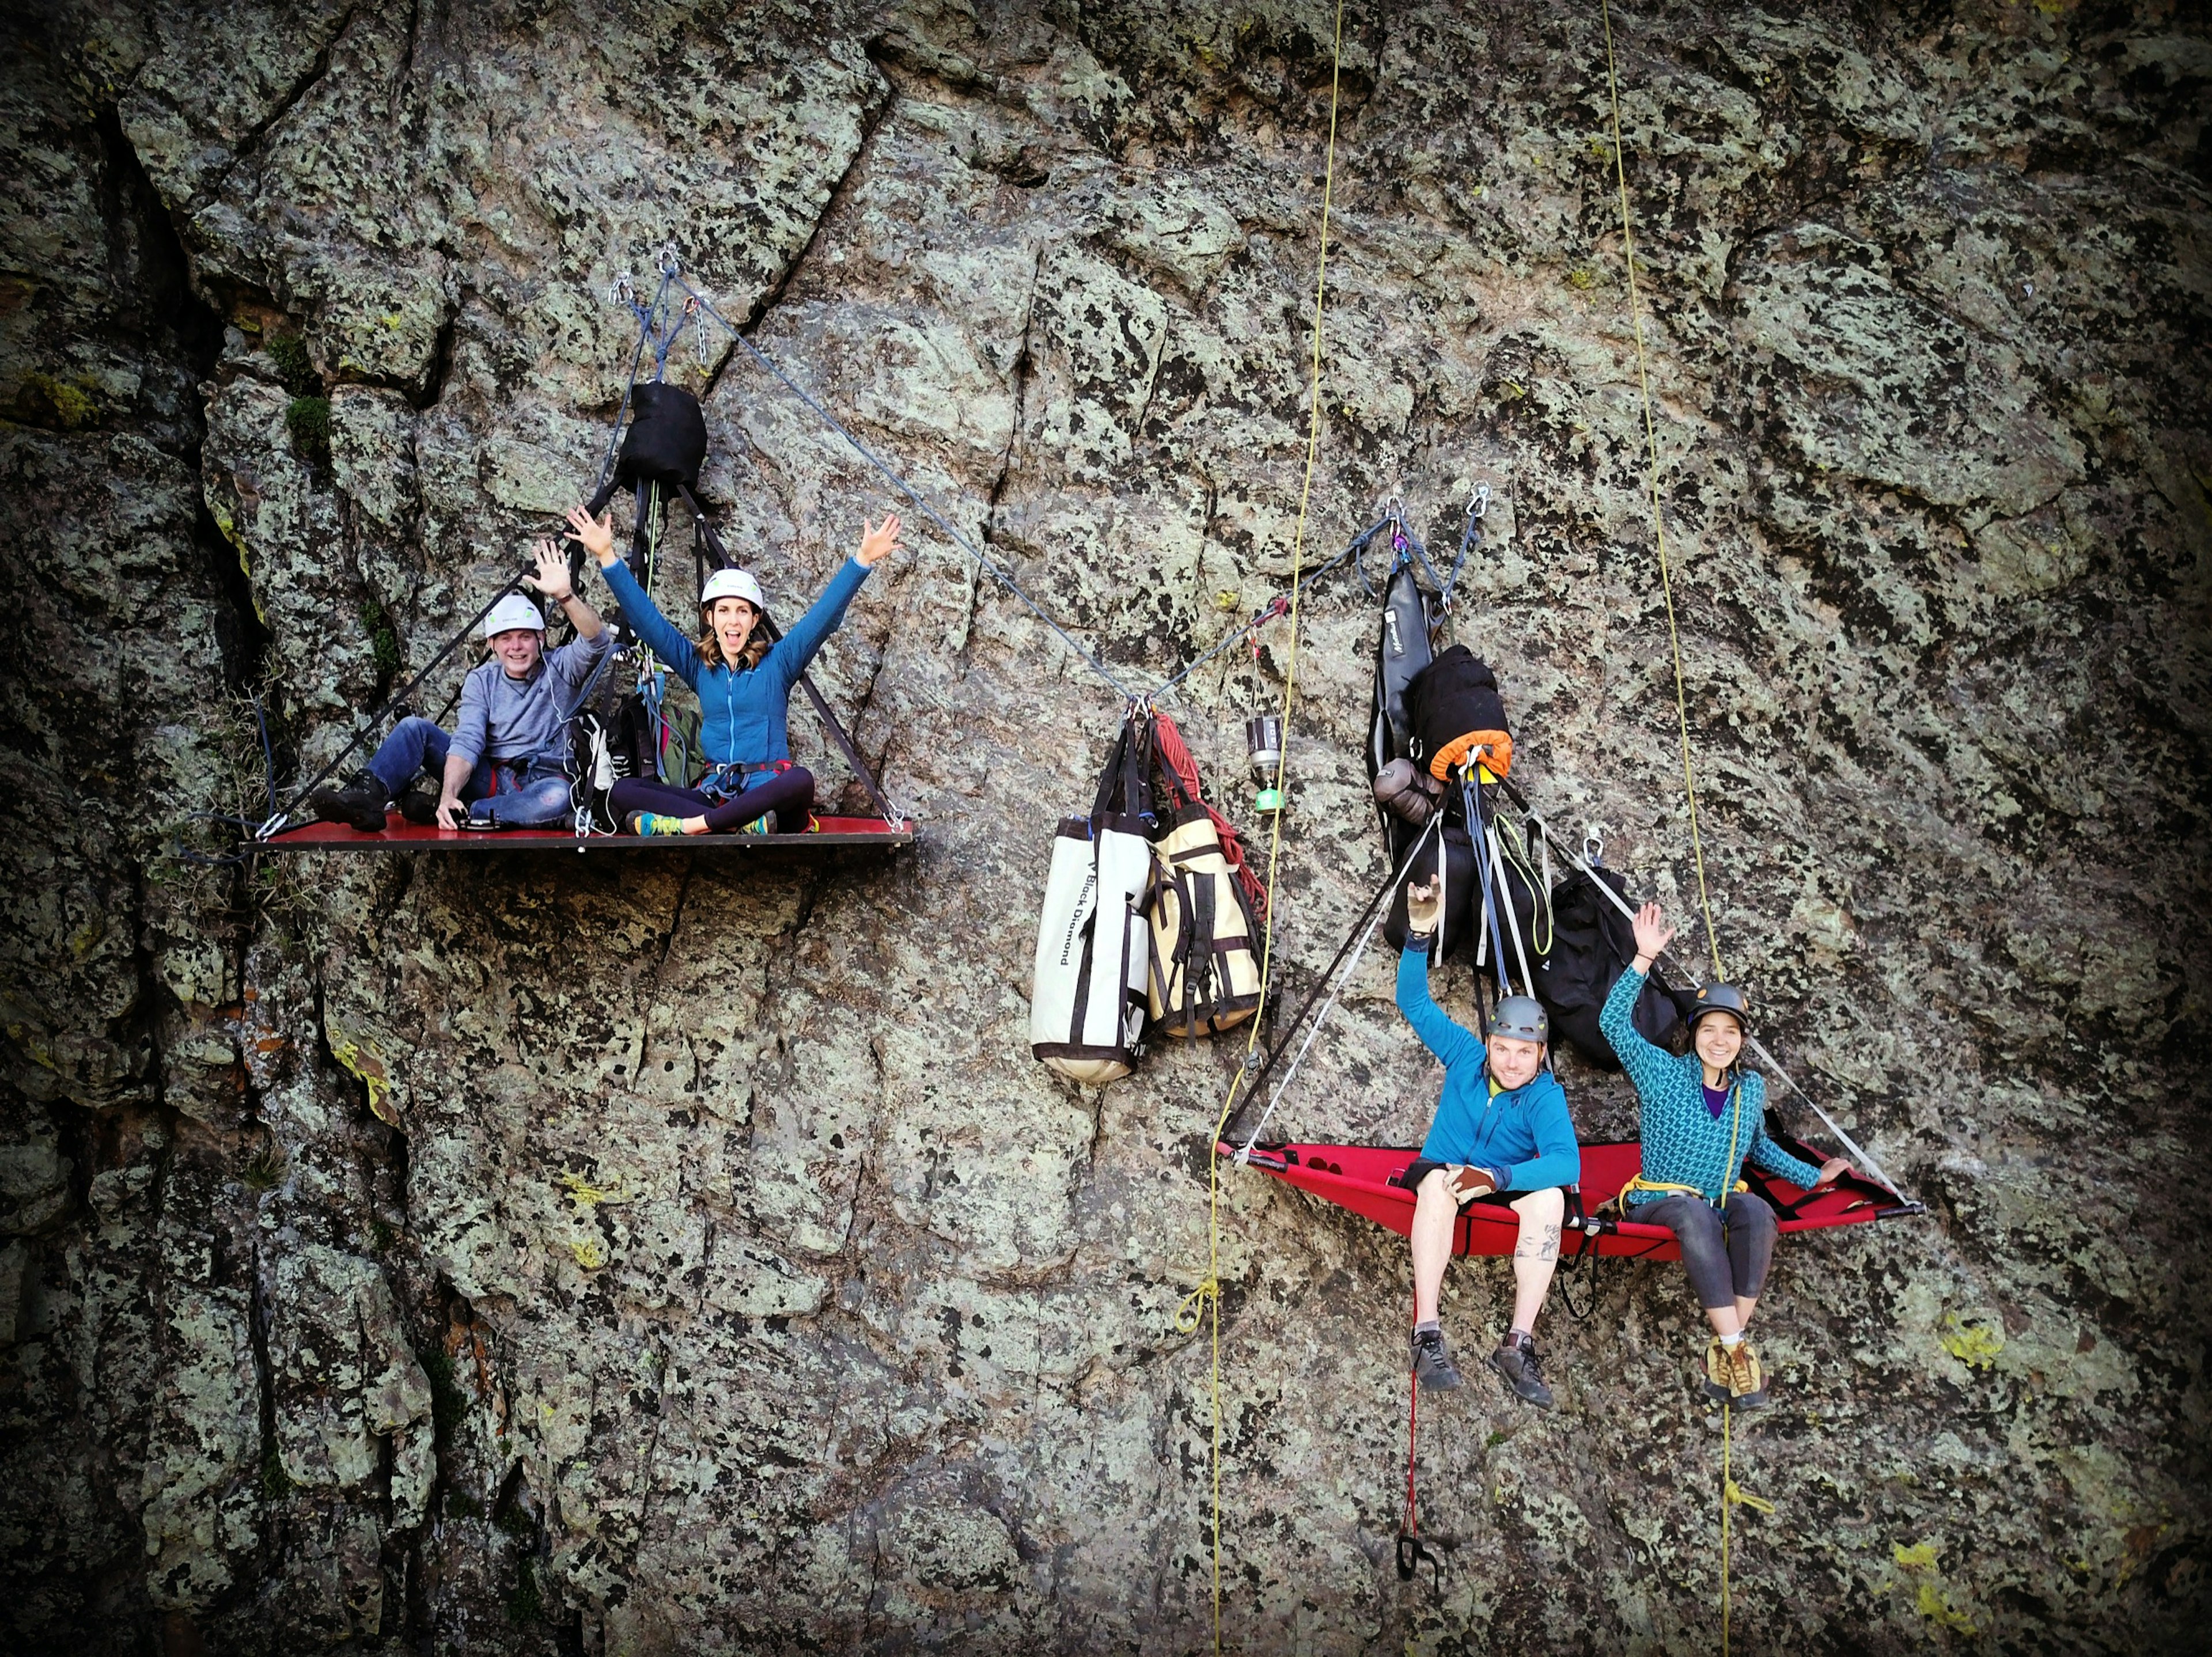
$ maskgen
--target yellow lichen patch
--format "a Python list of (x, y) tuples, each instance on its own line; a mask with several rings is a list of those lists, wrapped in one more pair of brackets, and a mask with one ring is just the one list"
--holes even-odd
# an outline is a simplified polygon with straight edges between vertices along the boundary
[(390, 1073), (380, 1052), (368, 1038), (353, 1038), (332, 1028), (328, 1033), (330, 1051), (335, 1059), (365, 1084), (370, 1112), (380, 1120), (397, 1128), (399, 1125), (398, 1115), (391, 1101)]
[(1921, 1613), (1941, 1626), (1970, 1636), (1978, 1633), (1977, 1626), (1966, 1613), (1954, 1605), (1936, 1583), (1931, 1581), (1923, 1581), (1920, 1586), (1917, 1603)]
[(2006, 1343), (2002, 1333), (1992, 1324), (1979, 1319), (1962, 1320), (1957, 1313), (1946, 1314), (1944, 1332), (1938, 1338), (1942, 1345), (1954, 1358), (1970, 1368), (1987, 1370), (1993, 1368)]
[(570, 1252), (579, 1266), (586, 1271), (599, 1270), (607, 1264), (608, 1256), (603, 1243), (597, 1238), (585, 1237), (570, 1244)]
[(601, 1205), (622, 1205), (630, 1201), (629, 1195), (617, 1186), (604, 1187), (593, 1185), (585, 1175), (571, 1171), (564, 1171), (559, 1177), (559, 1181), (580, 1212), (586, 1212)]
[(1933, 1569), (1937, 1563), (1936, 1547), (1932, 1539), (1908, 1546), (1901, 1543), (1893, 1543), (1893, 1555), (1897, 1565), (1909, 1570)]

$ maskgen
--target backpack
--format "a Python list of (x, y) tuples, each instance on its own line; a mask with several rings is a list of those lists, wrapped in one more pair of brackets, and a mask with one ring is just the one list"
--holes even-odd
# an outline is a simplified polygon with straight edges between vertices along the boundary
[[(1542, 965), (1536, 969), (1536, 993), (1551, 1015), (1554, 1041), (1563, 1039), (1584, 1059), (1606, 1071), (1620, 1071), (1620, 1061), (1600, 1029), (1598, 1021), (1606, 999), (1634, 957), (1633, 933), (1628, 920), (1595, 889), (1589, 877), (1577, 871), (1555, 884), (1551, 894), (1553, 944)], [(1632, 1013), (1634, 1027), (1656, 1044), (1666, 1047), (1683, 1023), (1684, 1011), (1674, 993), (1653, 974)], [(1620, 876), (1599, 866), (1595, 872), (1617, 894), (1626, 895), (1626, 880)]]
[(1423, 845), (1417, 841), (1382, 927), (1383, 940), (1391, 949), (1403, 950), (1408, 932), (1408, 887), (1426, 883), (1442, 869), (1443, 907), (1431, 949), (1432, 963), (1449, 957), (1472, 963), (1477, 959), (1481, 915), (1481, 886), (1471, 837), (1455, 818), (1442, 825)]
[(1260, 1005), (1260, 973), (1255, 943), (1259, 931), (1246, 891), (1228, 859), (1213, 811), (1184, 789), (1173, 769), (1163, 773), (1176, 809), (1164, 833), (1153, 846), (1155, 871), (1145, 903), (1150, 939), (1148, 1007), (1156, 1031), (1184, 1037), (1218, 1033), (1251, 1017)]
[(1484, 762), (1493, 774), (1502, 777), (1510, 771), (1512, 739), (1494, 672), (1462, 645), (1453, 645), (1434, 658), (1407, 686), (1405, 702), (1413, 745), (1407, 750), (1440, 780), (1465, 762), (1478, 746), (1485, 748)]
[(1103, 770), (1090, 816), (1062, 818), (1054, 841), (1033, 966), (1030, 1036), (1033, 1056), (1057, 1072), (1085, 1085), (1103, 1085), (1128, 1074), (1139, 1053), (1150, 978), (1150, 932), (1141, 910), (1152, 880), (1154, 859), (1148, 834), (1152, 815), (1147, 778), (1151, 762), (1149, 722), (1133, 718), (1124, 723)]
[(618, 829), (607, 800), (617, 780), (653, 774), (641, 759), (650, 753), (649, 720), (641, 698), (611, 677), (594, 689), (572, 715), (569, 729), (571, 762), (569, 774), (575, 786), (577, 804), (588, 804), (594, 824), (604, 833)]

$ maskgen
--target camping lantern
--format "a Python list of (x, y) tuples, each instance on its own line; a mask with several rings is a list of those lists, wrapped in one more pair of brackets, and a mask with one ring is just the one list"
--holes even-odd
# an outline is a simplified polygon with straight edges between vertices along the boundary
[(1279, 811), (1283, 805), (1282, 794), (1275, 784), (1283, 760), (1282, 719), (1279, 714), (1259, 714), (1245, 721), (1249, 762), (1261, 786), (1255, 801), (1255, 809), (1263, 813)]

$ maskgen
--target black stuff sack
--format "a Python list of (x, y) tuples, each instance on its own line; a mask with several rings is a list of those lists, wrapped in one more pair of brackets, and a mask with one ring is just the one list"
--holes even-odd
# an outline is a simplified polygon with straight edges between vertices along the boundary
[[(1411, 561), (1395, 568), (1387, 585), (1376, 643), (1366, 768), (1371, 784), (1392, 762), (1413, 756), (1412, 728), (1407, 707), (1407, 688), (1432, 659), (1431, 630), (1436, 619), (1435, 599), (1418, 581)], [(1407, 822), (1379, 802), (1378, 813), (1393, 864), (1401, 860), (1415, 838)]]
[[(1603, 1070), (1620, 1071), (1620, 1061), (1599, 1027), (1604, 1002), (1634, 958), (1634, 938), (1629, 920), (1595, 888), (1589, 877), (1578, 870), (1552, 889), (1553, 945), (1535, 974), (1538, 996), (1550, 1013), (1554, 1043), (1563, 1041), (1581, 1057)], [(1634, 1027), (1655, 1044), (1667, 1047), (1681, 1027), (1684, 1013), (1674, 992), (1658, 982), (1655, 974), (1638, 998), (1632, 1016)], [(1616, 895), (1625, 895), (1626, 883), (1621, 876), (1600, 867), (1595, 872)]]
[(1498, 778), (1510, 773), (1512, 739), (1503, 701), (1492, 670), (1462, 645), (1454, 645), (1441, 652), (1407, 686), (1405, 706), (1412, 730), (1412, 755), (1438, 779), (1446, 779), (1480, 748), (1483, 763)]
[(1483, 902), (1473, 841), (1456, 823), (1447, 823), (1414, 847), (1382, 928), (1385, 943), (1393, 950), (1403, 950), (1408, 933), (1408, 887), (1430, 881), (1443, 869), (1443, 907), (1431, 952), (1432, 963), (1449, 956), (1472, 963), (1476, 959)]
[(683, 388), (659, 381), (635, 386), (629, 422), (622, 441), (616, 469), (610, 482), (591, 504), (595, 516), (617, 488), (636, 489), (647, 483), (695, 489), (708, 444), (702, 411), (696, 397)]

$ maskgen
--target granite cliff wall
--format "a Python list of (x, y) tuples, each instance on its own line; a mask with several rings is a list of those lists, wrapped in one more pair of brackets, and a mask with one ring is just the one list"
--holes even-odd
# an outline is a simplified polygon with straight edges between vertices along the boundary
[[(1103, 1093), (1057, 1086), (1025, 1053), (1026, 972), (1051, 819), (1084, 798), (1113, 699), (1007, 594), (935, 535), (878, 574), (823, 659), (863, 749), (926, 825), (890, 865), (665, 853), (194, 866), (192, 816), (262, 800), (261, 706), (281, 772), (332, 753), (587, 483), (622, 387), (631, 323), (604, 298), (672, 240), (727, 313), (891, 456), (1122, 674), (1157, 679), (1287, 577), (1304, 432), (1305, 332), (1327, 117), (1330, 13), (1312, 0), (1201, 4), (63, 4), (8, 21), (0, 470), (12, 526), (14, 643), (1, 714), (0, 1485), (7, 1646), (24, 1652), (1187, 1651), (1205, 1647), (1211, 1431), (1206, 1344), (1175, 1314), (1204, 1272), (1205, 1144), (1227, 1050), (1159, 1050)], [(1780, 1401), (1735, 1447), (1771, 1516), (1744, 1514), (1735, 1570), (1739, 1646), (1805, 1651), (2192, 1649), (2203, 1639), (2207, 1294), (2197, 1062), (2206, 1039), (2207, 323), (2211, 48), (2185, 7), (2069, 3), (1649, 6), (1614, 15), (1707, 842), (1731, 970), (1759, 986), (1778, 1047), (1931, 1211), (1786, 1249), (1763, 1318)], [(1566, 822), (1602, 822), (1613, 862), (1678, 905), (1688, 895), (1604, 78), (1593, 8), (1355, 5), (1347, 20), (1313, 547), (1401, 494), (1433, 544), (1477, 481), (1497, 491), (1458, 634), (1497, 663), (1523, 744), (1519, 775)], [(1717, 1638), (1717, 1424), (1687, 1385), (1697, 1321), (1675, 1273), (1625, 1267), (1546, 1332), (1561, 1405), (1542, 1417), (1477, 1386), (1434, 1410), (1425, 1527), (1450, 1543), (1438, 1581), (1401, 1584), (1390, 1559), (1401, 1461), (1402, 1248), (1366, 1224), (1253, 1176), (1225, 1184), (1224, 1622), (1233, 1648), (1673, 1651)], [(671, 371), (702, 391), (715, 441), (704, 493), (783, 604), (801, 601), (885, 499), (848, 452), (719, 337)], [(1279, 950), (1294, 987), (1324, 958), (1383, 871), (1357, 757), (1372, 610), (1338, 580), (1305, 610)], [(1421, 1131), (1433, 1076), (1370, 965), (1284, 1109), (1303, 1137), (1405, 1140)], [(1177, 711), (1216, 786), (1242, 792), (1240, 720), (1280, 689), (1288, 639), (1231, 653)], [(1447, 1316), (1472, 1341), (1496, 1328), (1504, 1275), (1457, 1271)], [(1615, 1078), (1564, 1071), (1589, 1135), (1632, 1130)]]

